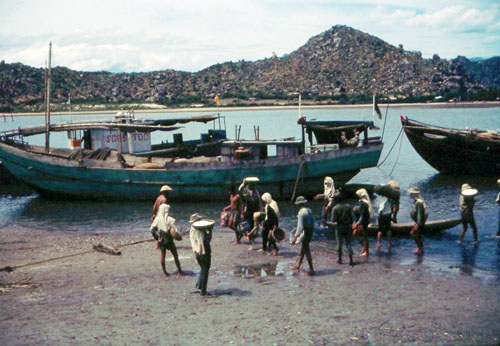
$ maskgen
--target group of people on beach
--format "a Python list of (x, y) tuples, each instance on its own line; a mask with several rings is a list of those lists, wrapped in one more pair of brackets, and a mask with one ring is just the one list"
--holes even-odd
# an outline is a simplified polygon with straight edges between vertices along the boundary
[[(368, 225), (378, 220), (377, 249), (380, 249), (382, 236), (387, 236), (389, 252), (392, 247), (391, 223), (397, 223), (400, 200), (400, 186), (395, 180), (389, 180), (386, 184), (376, 185), (373, 191), (381, 198), (376, 215), (369, 192), (363, 188), (356, 190), (355, 194), (358, 200), (355, 206), (351, 205), (352, 195), (341, 187), (336, 189), (332, 177), (325, 177), (323, 198), (322, 223), (335, 229), (338, 256), (337, 263), (343, 264), (343, 247), (345, 243), (350, 265), (354, 265), (351, 242), (353, 237), (357, 237), (362, 245), (360, 256), (369, 257)], [(259, 252), (276, 256), (279, 250), (277, 243), (284, 239), (284, 231), (279, 228), (280, 212), (278, 204), (268, 191), (261, 196), (256, 187), (259, 182), (259, 177), (246, 177), (237, 189), (233, 188), (230, 194), (230, 204), (224, 208), (221, 217), (221, 226), (232, 228), (235, 233), (236, 239), (233, 244), (240, 244), (244, 236), (252, 245), (261, 227), (262, 247)], [(182, 238), (175, 225), (175, 219), (169, 215), (168, 193), (172, 190), (169, 185), (163, 185), (153, 207), (151, 233), (158, 242), (157, 248), (161, 251), (160, 262), (164, 275), (169, 276), (165, 266), (166, 249), (171, 252), (178, 270), (178, 275), (185, 275), (181, 268), (174, 240)], [(201, 268), (196, 287), (200, 290), (202, 295), (206, 295), (209, 270), (211, 263), (211, 246), (212, 232), (215, 221), (205, 219), (197, 213), (190, 216), (190, 242), (197, 261)], [(290, 232), (290, 244), (301, 244), (296, 262), (292, 269), (299, 271), (305, 256), (309, 265), (309, 275), (315, 275), (310, 247), (314, 231), (314, 216), (305, 197), (299, 195), (294, 202), (297, 207), (297, 227)], [(417, 255), (424, 255), (423, 233), (428, 215), (425, 201), (418, 187), (412, 186), (408, 191), (414, 202), (410, 215), (414, 223), (410, 232), (411, 237), (415, 240), (416, 248), (413, 252)], [(469, 225), (473, 231), (474, 240), (478, 243), (478, 232), (474, 217), (475, 195), (479, 192), (466, 183), (461, 188), (459, 203), (463, 228), (458, 241), (462, 242)], [(500, 214), (499, 212), (498, 233), (500, 237)], [(500, 208), (500, 192), (496, 200)], [(497, 182), (500, 191), (500, 179)]]

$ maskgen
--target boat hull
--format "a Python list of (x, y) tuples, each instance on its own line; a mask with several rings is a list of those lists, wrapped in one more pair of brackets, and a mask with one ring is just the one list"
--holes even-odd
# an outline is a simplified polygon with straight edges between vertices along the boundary
[(0, 142), (0, 158), (9, 172), (44, 195), (63, 197), (92, 199), (144, 200), (156, 198), (161, 186), (167, 184), (172, 187), (171, 198), (175, 200), (201, 201), (210, 200), (227, 200), (231, 186), (237, 187), (245, 176), (256, 176), (260, 177), (259, 190), (269, 192), (277, 199), (290, 199), (295, 191), (295, 195), (313, 196), (321, 191), (323, 179), (327, 175), (332, 176), (339, 185), (344, 184), (362, 169), (376, 166), (383, 146), (381, 143), (354, 148), (349, 148), (333, 151), (328, 151), (291, 158), (227, 162), (195, 163), (172, 163), (161, 169), (141, 169), (114, 167), (110, 168), (96, 166), (94, 160), (72, 160), (35, 153)]
[[(456, 218), (454, 219), (447, 219), (439, 220), (427, 221), (424, 228), (423, 234), (427, 236), (438, 235), (444, 231), (451, 228), (455, 227), (461, 223), (461, 218)], [(406, 237), (410, 236), (411, 230), (415, 224), (414, 222), (408, 222), (404, 223), (391, 223), (391, 228), (392, 236), (402, 237)], [(369, 224), (368, 229), (368, 234), (371, 236), (376, 236), (379, 230), (378, 224)], [(328, 225), (334, 228), (336, 227), (336, 224), (331, 222), (327, 222)]]
[[(426, 222), (423, 233), (425, 235), (434, 235), (439, 234), (444, 231), (448, 229), (452, 228), (460, 224), (462, 219), (457, 218), (455, 219), (449, 219), (428, 221)], [(415, 224), (414, 222), (410, 222), (406, 223), (391, 223), (391, 231), (393, 236), (410, 236), (410, 232)], [(374, 236), (377, 235), (379, 229), (378, 224), (370, 224), (368, 230), (370, 235)]]
[(408, 119), (401, 118), (402, 122), (403, 128), (411, 144), (420, 156), (435, 169), (442, 173), (450, 175), (465, 175), (496, 176), (500, 176), (500, 142), (467, 138), (467, 136), (458, 133), (454, 134), (446, 130), (431, 126), (427, 127), (420, 123), (415, 123)]

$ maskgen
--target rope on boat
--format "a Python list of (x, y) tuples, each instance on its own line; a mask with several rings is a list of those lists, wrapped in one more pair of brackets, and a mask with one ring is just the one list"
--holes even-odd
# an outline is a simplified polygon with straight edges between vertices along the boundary
[(387, 105), (385, 115), (384, 123), (381, 137), (381, 141), (383, 140), (385, 131), (387, 118), (389, 106), (389, 103), (387, 103)]
[(405, 137), (401, 137), (399, 148), (396, 160), (390, 173), (389, 172), (389, 177), (392, 177), (392, 174), (396, 166), (396, 163), (397, 165), (399, 159), (402, 146), (403, 138)]
[(301, 163), (299, 167), (298, 173), (297, 174), (295, 183), (294, 188), (290, 202), (293, 202), (295, 198), (296, 191), (298, 186), (298, 184), (302, 170), (304, 163), (305, 165), (304, 157), (302, 154), (301, 159)]
[(402, 127), (396, 139), (386, 156), (382, 161), (381, 163), (377, 165), (377, 168), (381, 166), (387, 159), (392, 151), (403, 131), (403, 127)]
[[(68, 258), (82, 255), (90, 253), (95, 252), (95, 250), (89, 250), (81, 252), (72, 254), (43, 260), (24, 264), (16, 266), (8, 266), (1, 268), (0, 267), (0, 271), (12, 272), (16, 269), (45, 263), (49, 262)], [(136, 241), (116, 246), (116, 248), (120, 248), (134, 245), (142, 243), (157, 241), (154, 239), (144, 239), (142, 240)]]

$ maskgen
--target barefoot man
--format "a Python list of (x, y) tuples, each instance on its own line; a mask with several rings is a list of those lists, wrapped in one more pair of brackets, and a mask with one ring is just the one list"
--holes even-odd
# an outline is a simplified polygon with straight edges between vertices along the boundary
[(301, 243), (301, 248), (295, 265), (292, 269), (299, 271), (304, 257), (305, 255), (306, 257), (310, 268), (309, 275), (315, 275), (310, 248), (310, 243), (312, 239), (314, 228), (314, 218), (311, 209), (306, 207), (307, 200), (302, 195), (296, 198), (295, 204), (299, 209), (297, 217), (297, 226), (294, 232), (292, 230), (291, 244)]
[(166, 204), (160, 204), (157, 214), (150, 228), (152, 235), (158, 242), (158, 248), (160, 249), (161, 253), (160, 261), (163, 272), (165, 276), (169, 275), (166, 269), (165, 263), (166, 251), (167, 250), (171, 251), (178, 270), (178, 275), (184, 275), (181, 268), (176, 247), (171, 233), (171, 229), (176, 230), (175, 219), (169, 216), (169, 212), (170, 206)]
[(337, 263), (342, 265), (342, 245), (344, 241), (346, 247), (349, 258), (349, 263), (352, 267), (354, 265), (353, 258), (353, 253), (351, 245), (352, 227), (353, 222), (354, 218), (352, 209), (351, 205), (347, 203), (345, 194), (339, 191), (335, 195), (334, 199), (336, 204), (331, 213), (332, 217), (332, 222), (337, 223), (336, 231), (335, 232), (337, 244), (337, 248), (338, 258)]
[(414, 200), (414, 205), (410, 215), (415, 223), (410, 233), (414, 237), (417, 247), (413, 252), (417, 255), (424, 255), (424, 249), (422, 235), (427, 217), (427, 213), (424, 199), (421, 195), (418, 187), (414, 186), (408, 190), (410, 195)]
[(160, 190), (160, 193), (155, 202), (153, 206), (153, 212), (150, 220), (154, 220), (158, 212), (160, 205), (164, 204), (168, 204), (168, 195), (171, 190), (172, 192), (172, 188), (168, 185), (163, 185)]

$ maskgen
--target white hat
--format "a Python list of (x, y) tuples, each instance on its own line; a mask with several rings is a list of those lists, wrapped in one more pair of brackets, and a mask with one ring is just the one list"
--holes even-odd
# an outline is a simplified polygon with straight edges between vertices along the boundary
[(408, 191), (408, 193), (413, 194), (420, 194), (420, 191), (418, 187), (416, 186), (412, 186)]
[(477, 194), (478, 192), (478, 190), (471, 187), (469, 184), (466, 183), (462, 185), (461, 189), (461, 193), (465, 196), (473, 196)]
[(188, 222), (192, 224), (202, 219), (202, 216), (197, 213), (195, 213), (190, 216), (190, 221)]
[(245, 180), (246, 183), (255, 183), (260, 181), (258, 177), (246, 177)]
[(172, 191), (172, 188), (168, 185), (163, 185), (160, 190), (160, 192), (171, 191)]

